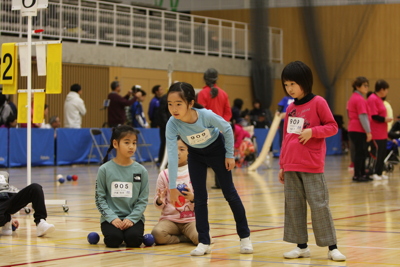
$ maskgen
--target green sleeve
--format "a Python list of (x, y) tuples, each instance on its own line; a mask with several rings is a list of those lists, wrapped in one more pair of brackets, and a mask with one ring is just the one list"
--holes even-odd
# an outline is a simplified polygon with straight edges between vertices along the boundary
[(146, 208), (148, 204), (149, 189), (148, 174), (147, 170), (143, 168), (142, 175), (142, 179), (139, 196), (138, 197), (136, 201), (133, 209), (131, 213), (126, 218), (130, 220), (134, 223), (136, 224), (137, 222), (143, 218), (143, 224), (144, 222), (144, 217), (143, 215)]
[(96, 189), (95, 200), (96, 206), (102, 216), (107, 222), (111, 223), (114, 219), (118, 218), (118, 217), (108, 205), (106, 200), (107, 194), (106, 173), (105, 167), (104, 169), (100, 167), (97, 175), (96, 184)]

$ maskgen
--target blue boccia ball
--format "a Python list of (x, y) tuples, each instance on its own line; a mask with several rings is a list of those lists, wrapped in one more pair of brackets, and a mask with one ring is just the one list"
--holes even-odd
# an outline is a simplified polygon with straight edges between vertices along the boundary
[(16, 226), (12, 225), (12, 231), (14, 231), (18, 228)]
[(97, 244), (99, 242), (100, 238), (100, 237), (96, 232), (92, 232), (88, 234), (87, 239), (90, 244)]
[(71, 181), (72, 179), (72, 175), (67, 175), (66, 177), (68, 181)]
[(144, 238), (143, 240), (143, 244), (144, 242), (145, 246), (152, 246), (155, 242), (154, 236), (151, 234), (146, 234), (142, 237)]
[(177, 188), (181, 193), (185, 195), (185, 192), (187, 192), (186, 188), (186, 184), (178, 184)]
[(58, 182), (62, 184), (63, 182), (64, 184), (65, 180), (64, 178), (60, 178), (59, 177)]

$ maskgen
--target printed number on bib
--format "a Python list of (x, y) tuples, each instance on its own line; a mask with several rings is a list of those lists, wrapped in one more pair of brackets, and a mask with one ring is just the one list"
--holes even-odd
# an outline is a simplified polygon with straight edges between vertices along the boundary
[(203, 132), (196, 134), (188, 136), (187, 137), (189, 144), (190, 145), (194, 145), (203, 143), (209, 139), (211, 138), (211, 133), (210, 135), (209, 129), (205, 129)]
[(111, 187), (111, 196), (114, 197), (124, 197), (131, 198), (132, 196), (132, 186), (133, 188), (132, 182), (112, 182)]
[(303, 128), (304, 122), (304, 118), (294, 117), (288, 117), (287, 132), (289, 133), (300, 134)]

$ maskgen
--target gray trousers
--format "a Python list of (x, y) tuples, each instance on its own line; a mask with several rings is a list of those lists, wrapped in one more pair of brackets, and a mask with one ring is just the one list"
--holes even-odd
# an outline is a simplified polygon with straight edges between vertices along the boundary
[(312, 225), (317, 245), (323, 247), (337, 244), (335, 229), (329, 206), (329, 195), (325, 179), (323, 173), (286, 172), (284, 174), (285, 211), (284, 234), (283, 241), (299, 244), (303, 244), (308, 242), (307, 218), (307, 201), (310, 207), (311, 213)]

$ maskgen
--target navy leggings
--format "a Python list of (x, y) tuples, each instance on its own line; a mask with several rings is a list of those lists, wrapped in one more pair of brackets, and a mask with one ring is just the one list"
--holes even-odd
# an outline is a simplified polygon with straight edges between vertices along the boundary
[(196, 227), (199, 237), (199, 242), (205, 244), (210, 244), (209, 226), (208, 217), (208, 196), (206, 184), (207, 172), (207, 168), (211, 167), (214, 171), (217, 177), (224, 196), (229, 204), (235, 219), (237, 232), (240, 238), (246, 238), (250, 236), (250, 231), (248, 225), (244, 207), (240, 198), (233, 184), (231, 171), (227, 171), (225, 167), (225, 154), (224, 139), (221, 133), (218, 138), (212, 144), (205, 148), (195, 148), (188, 146), (188, 160), (189, 172), (194, 191), (195, 199), (194, 197), (195, 205)]

